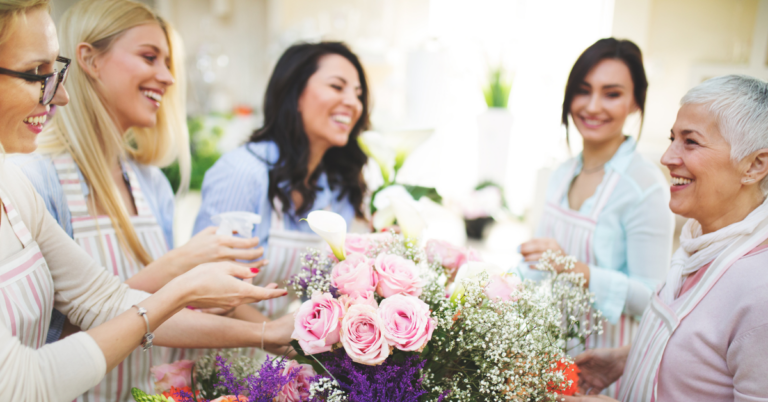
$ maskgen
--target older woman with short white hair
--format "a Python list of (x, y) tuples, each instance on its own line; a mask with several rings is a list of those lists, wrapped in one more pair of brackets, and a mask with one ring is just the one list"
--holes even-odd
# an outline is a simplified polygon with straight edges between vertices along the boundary
[[(620, 378), (620, 399), (625, 402), (648, 401), (715, 400), (720, 401), (768, 401), (768, 200), (768, 83), (748, 76), (731, 75), (711, 79), (690, 90), (682, 100), (676, 121), (671, 131), (671, 144), (660, 161), (669, 168), (672, 178), (670, 209), (674, 212), (689, 218), (681, 234), (681, 247), (674, 255), (666, 282), (654, 296), (642, 319), (639, 334), (631, 348), (589, 350), (575, 359), (581, 369), (580, 384), (584, 391), (592, 395)], [(585, 396), (565, 399), (573, 401), (605, 400), (609, 398)]]

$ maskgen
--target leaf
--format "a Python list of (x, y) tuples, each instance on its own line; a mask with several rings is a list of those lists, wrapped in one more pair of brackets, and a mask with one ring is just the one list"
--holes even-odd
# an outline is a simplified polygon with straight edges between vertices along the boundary
[(416, 201), (423, 197), (426, 197), (435, 202), (442, 205), (442, 198), (435, 188), (431, 187), (427, 187), (414, 185), (402, 185)]

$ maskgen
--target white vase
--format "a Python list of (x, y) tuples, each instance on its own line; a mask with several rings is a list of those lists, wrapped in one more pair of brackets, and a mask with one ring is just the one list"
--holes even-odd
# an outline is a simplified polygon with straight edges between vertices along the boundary
[(478, 164), (478, 183), (489, 180), (501, 185), (505, 185), (505, 178), (507, 167), (507, 162), (509, 151), (509, 144), (513, 119), (512, 114), (505, 108), (490, 108), (486, 111), (478, 116), (479, 133), (478, 138), (478, 149), (479, 153)]

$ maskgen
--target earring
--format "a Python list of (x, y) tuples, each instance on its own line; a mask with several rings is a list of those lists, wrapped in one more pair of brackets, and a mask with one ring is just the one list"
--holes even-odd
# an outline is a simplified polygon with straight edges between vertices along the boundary
[(745, 184), (751, 183), (754, 180), (751, 178), (746, 178), (741, 181)]

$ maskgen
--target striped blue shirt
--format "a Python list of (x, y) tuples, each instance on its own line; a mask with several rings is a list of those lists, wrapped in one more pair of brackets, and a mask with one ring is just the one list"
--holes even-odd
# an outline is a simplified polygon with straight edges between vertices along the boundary
[[(192, 232), (197, 233), (209, 226), (213, 226), (211, 217), (223, 212), (234, 211), (244, 211), (256, 213), (262, 217), (261, 224), (257, 225), (254, 233), (260, 240), (260, 245), (266, 249), (268, 245), (272, 211), (268, 193), (270, 167), (277, 161), (279, 154), (278, 146), (272, 142), (250, 142), (224, 155), (206, 173), (202, 188), (202, 204)], [(346, 220), (349, 227), (355, 216), (355, 210), (346, 197), (339, 199), (339, 189), (330, 189), (325, 171), (319, 175), (317, 184), (319, 188), (311, 210), (321, 210), (326, 209), (338, 213)], [(286, 229), (308, 233), (312, 232), (306, 221), (299, 221), (307, 215), (298, 216), (287, 214)]]
[[(11, 155), (8, 160), (16, 164), (24, 173), (45, 202), (47, 210), (57, 221), (70, 237), (74, 237), (71, 221), (71, 212), (67, 206), (63, 188), (60, 183), (56, 169), (50, 157), (38, 154)], [(164, 233), (169, 249), (173, 248), (173, 232), (174, 198), (170, 184), (159, 168), (140, 164), (129, 159), (124, 162), (130, 165), (135, 173), (145, 198)], [(66, 317), (54, 308), (46, 343), (56, 342), (60, 337)], [(75, 170), (79, 177), (84, 195), (88, 197), (90, 190), (79, 168), (75, 163)]]

